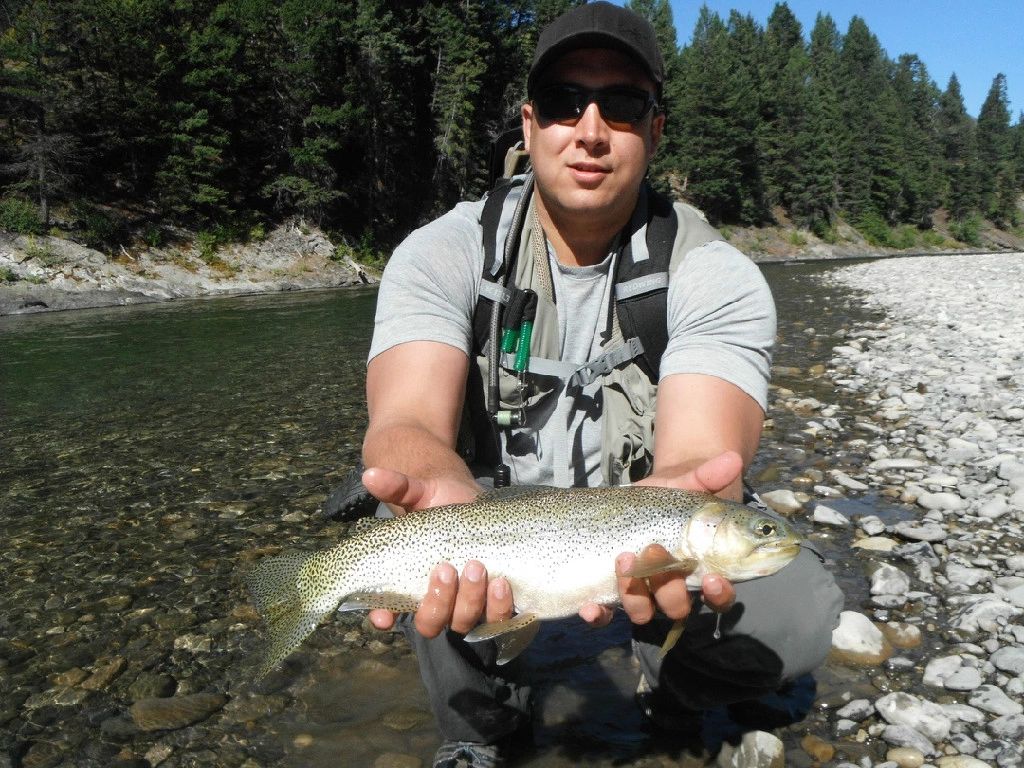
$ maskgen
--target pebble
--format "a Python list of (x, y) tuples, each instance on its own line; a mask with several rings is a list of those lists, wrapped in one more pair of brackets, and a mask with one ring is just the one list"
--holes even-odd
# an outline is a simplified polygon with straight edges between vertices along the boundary
[(892, 653), (891, 647), (881, 631), (871, 621), (868, 617), (860, 613), (851, 611), (843, 611), (840, 616), (840, 624), (832, 633), (832, 656), (841, 662), (856, 666), (875, 666), (886, 660)]
[(749, 731), (743, 734), (738, 745), (734, 746), (727, 742), (723, 744), (715, 763), (718, 768), (784, 768), (786, 762), (783, 742), (774, 734), (763, 731)]
[(920, 768), (924, 764), (925, 758), (924, 754), (916, 749), (905, 747), (897, 747), (887, 751), (886, 756), (886, 760), (893, 762), (901, 768)]
[(819, 503), (815, 505), (811, 518), (813, 522), (820, 524), (839, 527), (847, 527), (852, 525), (850, 520), (840, 512), (824, 504)]
[(999, 688), (993, 685), (983, 685), (974, 691), (968, 700), (970, 705), (984, 711), (1000, 716), (1004, 715), (1019, 714), (1024, 711), (1024, 707), (1018, 702), (1013, 700)]
[(132, 720), (138, 728), (144, 731), (169, 730), (181, 728), (204, 720), (223, 707), (227, 702), (227, 697), (221, 694), (197, 693), (189, 695), (160, 698), (144, 699), (134, 702), (129, 710)]
[(796, 496), (793, 491), (786, 489), (778, 489), (759, 494), (760, 499), (776, 512), (782, 515), (789, 515), (801, 509), (803, 505)]

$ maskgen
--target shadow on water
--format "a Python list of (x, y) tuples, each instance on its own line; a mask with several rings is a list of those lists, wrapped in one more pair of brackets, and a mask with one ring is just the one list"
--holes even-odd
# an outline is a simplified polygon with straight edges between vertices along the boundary
[[(338, 617), (316, 632), (280, 671), (256, 686), (246, 681), (263, 634), (238, 579), (238, 568), (277, 548), (320, 549), (345, 536), (346, 525), (325, 522), (317, 511), (326, 494), (356, 462), (366, 421), (362, 386), (376, 293), (368, 290), (210, 300), (0, 319), (0, 521), (6, 534), (0, 562), (6, 596), (0, 608), (0, 765), (6, 750), (13, 764), (69, 761), (87, 766), (142, 759), (153, 749), (168, 750), (163, 766), (216, 765), (371, 766), (384, 754), (412, 755), (427, 763), (437, 743), (414, 659), (403, 640), (367, 629), (359, 616)], [(678, 749), (656, 742), (632, 701), (639, 673), (630, 655), (628, 624), (621, 615), (603, 632), (569, 621), (547, 625), (527, 656), (536, 673), (536, 750), (521, 758), (526, 765), (641, 765), (678, 755)], [(824, 379), (804, 375), (811, 366), (827, 362), (836, 332), (862, 313), (855, 301), (812, 280), (830, 265), (764, 268), (776, 294), (780, 319), (776, 385), (829, 402), (837, 398)], [(782, 487), (807, 467), (827, 468), (837, 455), (854, 464), (862, 460), (842, 444), (795, 442), (789, 438), (804, 425), (799, 416), (773, 408), (772, 422), (751, 476), (772, 477), (760, 487)], [(139, 696), (227, 691), (232, 698), (221, 712), (187, 728), (149, 733), (132, 728), (127, 709)], [(833, 563), (849, 558), (848, 541), (816, 534)], [(82, 689), (81, 678), (112, 662), (120, 671), (101, 685)], [(840, 579), (854, 605), (864, 588), (859, 566)], [(897, 519), (898, 512), (868, 500), (863, 510)], [(166, 677), (172, 687), (152, 693)]]

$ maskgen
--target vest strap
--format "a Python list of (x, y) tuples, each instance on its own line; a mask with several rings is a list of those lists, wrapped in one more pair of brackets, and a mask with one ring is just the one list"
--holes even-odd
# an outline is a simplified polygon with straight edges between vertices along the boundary
[(669, 276), (666, 271), (629, 280), (615, 285), (615, 301), (620, 301), (660, 290), (667, 290), (669, 283)]
[(497, 302), (503, 305), (507, 305), (511, 299), (512, 293), (510, 289), (493, 282), (482, 280), (480, 286), (479, 294), (480, 296), (493, 302)]
[(567, 387), (583, 387), (609, 373), (620, 365), (642, 355), (644, 350), (643, 345), (638, 337), (632, 337), (621, 345), (610, 350), (596, 359), (578, 367), (577, 371), (572, 375), (567, 383)]

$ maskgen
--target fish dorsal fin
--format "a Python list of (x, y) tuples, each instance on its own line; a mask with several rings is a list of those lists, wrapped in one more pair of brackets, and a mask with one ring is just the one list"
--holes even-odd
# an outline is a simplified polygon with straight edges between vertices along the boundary
[(484, 491), (477, 497), (476, 501), (502, 501), (545, 493), (557, 490), (553, 486), (539, 485), (519, 485), (488, 489)]
[(502, 665), (512, 660), (526, 649), (539, 631), (540, 623), (534, 613), (523, 613), (505, 620), (481, 624), (469, 632), (464, 639), (468, 642), (480, 642), (493, 639), (497, 647), (497, 664)]
[(636, 578), (646, 578), (656, 574), (677, 571), (687, 574), (691, 573), (700, 565), (696, 559), (689, 558), (679, 559), (663, 550), (659, 552), (643, 553), (637, 556), (633, 566), (624, 575)]

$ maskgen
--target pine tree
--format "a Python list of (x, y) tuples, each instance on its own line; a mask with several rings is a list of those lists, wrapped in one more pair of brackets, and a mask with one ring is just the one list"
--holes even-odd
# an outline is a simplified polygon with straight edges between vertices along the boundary
[(901, 208), (898, 219), (914, 223), (923, 228), (931, 228), (931, 212), (940, 204), (942, 180), (937, 120), (939, 91), (929, 77), (924, 63), (915, 55), (901, 55), (893, 79), (894, 91), (900, 110), (900, 118), (903, 164), (901, 176)]
[(980, 167), (980, 203), (984, 214), (1000, 227), (1008, 225), (1015, 218), (1015, 201), (1017, 188), (1012, 159), (1012, 141), (1010, 131), (1010, 117), (1005, 74), (1000, 73), (995, 78), (980, 111), (977, 124), (978, 148)]
[(945, 92), (940, 96), (937, 120), (938, 136), (945, 180), (944, 188), (945, 192), (944, 202), (954, 220), (963, 221), (979, 207), (979, 200), (976, 131), (974, 122), (966, 111), (958, 80), (954, 72), (950, 79)]
[(767, 205), (791, 207), (799, 189), (797, 180), (802, 157), (797, 142), (807, 117), (806, 84), (809, 72), (809, 63), (802, 35), (801, 25), (785, 3), (778, 3), (769, 18), (765, 33), (760, 78), (759, 124), (757, 134), (758, 156), (763, 176)]
[(795, 189), (790, 202), (791, 213), (797, 221), (810, 227), (820, 234), (825, 234), (838, 210), (839, 173), (840, 159), (838, 154), (844, 127), (842, 121), (838, 85), (841, 38), (833, 19), (827, 15), (818, 14), (811, 36), (809, 51), (809, 77), (805, 101), (805, 116), (796, 135), (797, 153), (800, 159), (794, 181)]

